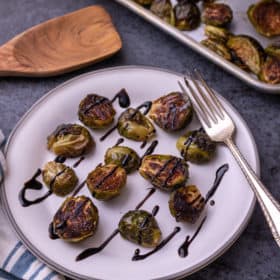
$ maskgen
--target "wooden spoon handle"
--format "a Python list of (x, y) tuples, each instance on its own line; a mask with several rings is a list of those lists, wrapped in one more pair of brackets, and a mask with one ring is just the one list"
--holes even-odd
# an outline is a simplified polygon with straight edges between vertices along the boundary
[(15, 58), (13, 55), (13, 49), (11, 45), (8, 44), (1, 47), (0, 48), (0, 76), (11, 76), (16, 75), (17, 71), (22, 71), (23, 67)]

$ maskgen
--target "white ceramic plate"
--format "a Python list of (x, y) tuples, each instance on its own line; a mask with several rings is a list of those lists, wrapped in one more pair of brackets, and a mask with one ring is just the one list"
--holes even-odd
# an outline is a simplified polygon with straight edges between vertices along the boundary
[[(190, 164), (190, 183), (195, 183), (205, 195), (214, 180), (216, 168), (227, 162), (230, 167), (214, 197), (215, 206), (207, 206), (207, 219), (200, 233), (192, 244), (187, 258), (178, 257), (177, 250), (185, 236), (194, 232), (198, 225), (180, 224), (176, 223), (169, 213), (168, 206), (169, 194), (158, 191), (144, 204), (143, 209), (151, 211), (154, 205), (161, 205), (157, 218), (164, 237), (179, 225), (182, 229), (162, 250), (143, 261), (132, 262), (131, 258), (137, 246), (123, 239), (119, 235), (99, 254), (77, 263), (74, 258), (84, 249), (90, 246), (98, 246), (116, 227), (121, 216), (127, 211), (134, 208), (145, 195), (150, 184), (136, 173), (128, 176), (128, 183), (121, 196), (109, 202), (94, 201), (100, 212), (100, 223), (95, 236), (79, 244), (72, 244), (57, 240), (51, 240), (48, 236), (48, 225), (63, 199), (53, 195), (42, 203), (26, 208), (21, 207), (18, 198), (18, 193), (25, 181), (31, 177), (35, 170), (49, 160), (53, 159), (54, 155), (46, 149), (46, 137), (60, 123), (78, 122), (77, 111), (79, 101), (89, 93), (97, 93), (111, 98), (121, 88), (126, 88), (131, 98), (132, 106), (136, 106), (147, 100), (154, 99), (171, 91), (178, 90), (177, 82), (183, 76), (164, 70), (145, 67), (121, 67), (89, 73), (71, 80), (56, 88), (39, 100), (23, 118), (11, 135), (6, 148), (8, 171), (2, 191), (2, 196), (8, 217), (19, 237), (31, 252), (52, 268), (66, 275), (79, 279), (165, 279), (178, 278), (194, 272), (208, 264), (224, 252), (238, 237), (246, 225), (254, 207), (254, 196), (240, 170), (228, 150), (224, 146), (219, 146), (216, 157), (211, 163), (201, 166)], [(228, 102), (220, 98), (236, 123), (237, 129), (236, 142), (255, 171), (259, 172), (258, 153), (252, 136), (244, 121)], [(98, 140), (104, 132), (91, 131), (97, 145), (94, 152), (86, 157), (76, 171), (81, 182), (86, 176), (102, 160), (106, 149), (114, 144), (119, 136), (116, 132), (102, 143)], [(170, 135), (157, 128), (157, 135), (159, 142), (156, 153), (180, 155), (174, 145), (179, 134)], [(141, 154), (140, 144), (126, 139), (124, 144), (133, 147)], [(199, 128), (199, 122), (194, 119), (189, 128)], [(41, 191), (29, 192), (30, 197), (39, 196)], [(81, 193), (89, 195), (86, 186)], [(72, 164), (75, 160), (67, 160), (68, 165)], [(115, 105), (118, 114), (122, 111)]]

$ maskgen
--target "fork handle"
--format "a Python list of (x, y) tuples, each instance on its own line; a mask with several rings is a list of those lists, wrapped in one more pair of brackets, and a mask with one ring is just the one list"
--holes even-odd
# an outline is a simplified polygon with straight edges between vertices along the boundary
[(276, 201), (268, 190), (262, 183), (241, 153), (231, 138), (224, 141), (224, 142), (228, 147), (238, 163), (251, 187), (255, 194), (262, 209), (273, 236), (279, 247), (280, 247), (280, 204)]

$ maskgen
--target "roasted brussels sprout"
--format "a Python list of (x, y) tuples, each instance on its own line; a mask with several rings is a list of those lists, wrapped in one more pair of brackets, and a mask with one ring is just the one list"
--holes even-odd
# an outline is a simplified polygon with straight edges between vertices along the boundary
[(198, 164), (204, 163), (210, 161), (214, 156), (216, 149), (216, 144), (212, 141), (210, 139), (207, 135), (203, 130), (193, 130), (195, 131), (190, 131), (188, 132), (184, 135), (180, 137), (179, 138), (176, 145), (183, 158), (187, 161)]
[(153, 125), (150, 120), (146, 117), (139, 111), (133, 108), (129, 108), (124, 112), (120, 115), (117, 126), (118, 130), (120, 134), (121, 135), (129, 139), (131, 139), (137, 141), (145, 141), (151, 138), (155, 135), (155, 129)]
[(140, 159), (137, 153), (132, 149), (128, 147), (124, 146), (115, 146), (111, 148), (110, 148), (106, 151), (105, 158), (105, 163), (108, 164), (114, 164), (124, 168), (127, 173), (130, 173), (134, 171), (139, 167), (140, 163)]
[(71, 167), (69, 167), (62, 163), (54, 162), (56, 161), (53, 161), (46, 163), (42, 171), (42, 177), (44, 182), (55, 194), (60, 196), (64, 196), (72, 192), (76, 185), (77, 185), (78, 179), (74, 171)]
[(109, 125), (114, 121), (114, 117), (116, 113), (113, 107), (111, 102), (108, 98), (94, 94), (89, 94), (80, 102), (79, 107), (78, 114), (80, 121), (91, 128), (96, 129), (107, 127)]
[(209, 25), (206, 25), (205, 28), (205, 35), (210, 39), (214, 40), (218, 42), (226, 43), (232, 34), (231, 34), (226, 28)]
[(274, 0), (262, 0), (255, 4), (250, 6), (247, 12), (249, 20), (250, 20), (252, 24), (255, 28), (257, 32), (264, 36), (269, 37), (280, 35), (280, 4), (278, 1)]
[(185, 2), (181, 2), (177, 4), (176, 4), (174, 8), (175, 20), (175, 26), (180, 30), (193, 30), (197, 28), (199, 26), (200, 22), (200, 12), (198, 8), (195, 3), (189, 2), (190, 3)]
[(141, 5), (146, 6), (147, 6), (151, 5), (154, 0), (132, 0), (135, 2)]
[(154, 101), (153, 100), (152, 106), (149, 112), (149, 117), (160, 127), (165, 130), (170, 131), (175, 131), (179, 130), (183, 128), (191, 121), (193, 112), (192, 106), (187, 96), (186, 96), (179, 92), (173, 92), (161, 97)]
[(63, 124), (58, 126), (52, 134), (48, 136), (47, 141), (47, 146), (49, 150), (53, 151), (56, 155), (68, 157), (76, 157), (81, 155), (87, 152), (95, 144), (90, 134), (86, 128), (77, 124)]
[(154, 0), (150, 8), (151, 12), (168, 23), (172, 25), (175, 25), (175, 18), (173, 8), (171, 3), (170, 0)]
[(89, 189), (93, 197), (99, 200), (109, 200), (119, 195), (122, 189), (126, 185), (127, 174), (123, 168), (115, 164), (105, 164), (107, 165), (98, 166), (91, 172), (88, 175), (86, 182)]
[(152, 185), (163, 190), (167, 191), (171, 191), (175, 188), (181, 186), (185, 184), (187, 180), (189, 175), (188, 168), (188, 164), (183, 160), (177, 157), (170, 155), (158, 155), (152, 154), (154, 155), (148, 155), (143, 158), (141, 165), (139, 169), (139, 173), (146, 179), (151, 182)]
[(169, 207), (171, 214), (175, 218), (177, 222), (186, 222), (195, 223), (199, 217), (203, 210), (205, 205), (205, 200), (202, 196), (198, 188), (194, 185), (189, 185), (187, 186), (183, 186), (179, 188), (172, 192), (170, 198), (169, 203)]
[(119, 223), (118, 228), (122, 237), (132, 242), (148, 248), (155, 247), (160, 243), (162, 235), (159, 227), (156, 220), (149, 212), (142, 210), (134, 210), (126, 213), (121, 219)]
[(276, 84), (280, 83), (280, 57), (272, 56), (268, 56), (262, 67), (260, 75), (260, 79), (265, 82), (271, 84)]
[(210, 25), (222, 27), (226, 26), (231, 23), (231, 22), (233, 18), (233, 14), (231, 9), (228, 5), (221, 3), (209, 3), (204, 6), (204, 9), (201, 16), (202, 20), (205, 24)]
[(265, 48), (265, 51), (268, 55), (273, 56), (280, 58), (280, 41), (276, 42), (274, 42), (274, 43), (270, 45)]
[(246, 35), (240, 35), (238, 36), (233, 36), (228, 40), (227, 45), (229, 49), (233, 52), (235, 57), (236, 57), (249, 68), (249, 70), (256, 74), (257, 75), (260, 73), (261, 67), (264, 60), (264, 51), (261, 45), (253, 38)]
[(84, 196), (72, 197), (73, 196), (66, 198), (66, 199), (56, 213), (53, 219), (53, 232), (57, 235), (62, 239), (66, 241), (73, 242), (78, 242), (88, 237), (93, 235), (97, 227), (99, 218), (98, 214), (98, 210), (95, 206), (90, 199)]
[(223, 42), (211, 39), (206, 39), (201, 41), (201, 44), (210, 49), (225, 59), (229, 61), (233, 60), (232, 59), (231, 51), (228, 48)]

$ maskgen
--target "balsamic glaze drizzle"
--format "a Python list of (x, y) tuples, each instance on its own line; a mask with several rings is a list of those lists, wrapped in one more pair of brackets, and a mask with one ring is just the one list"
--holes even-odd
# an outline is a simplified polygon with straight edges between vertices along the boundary
[(112, 104), (117, 98), (119, 102), (119, 106), (123, 108), (126, 108), (130, 106), (130, 99), (128, 94), (126, 90), (124, 88), (122, 89), (115, 95), (111, 101)]
[(88, 257), (96, 254), (103, 250), (108, 244), (119, 232), (118, 228), (117, 230), (116, 228), (111, 235), (99, 246), (94, 248), (89, 248), (85, 250), (76, 257), (76, 261), (79, 261), (84, 259)]
[(119, 138), (114, 146), (118, 146), (125, 141), (124, 140), (123, 138)]
[(86, 182), (86, 180), (85, 180), (81, 183), (80, 184), (74, 191), (72, 195), (73, 197), (77, 195), (81, 189), (85, 186)]
[(199, 132), (203, 132), (205, 130), (202, 127), (201, 128), (192, 132), (192, 133), (187, 139), (184, 143), (185, 149), (182, 149), (181, 154), (183, 156), (184, 156), (184, 152), (187, 152), (190, 147), (190, 146), (196, 139), (196, 137)]
[(73, 164), (73, 168), (77, 168), (80, 164), (85, 158), (84, 156), (81, 156), (79, 160)]
[[(96, 254), (103, 250), (113, 238), (117, 235), (118, 235), (119, 231), (118, 229), (115, 229), (112, 233), (105, 241), (101, 243), (101, 245), (97, 247), (89, 248), (80, 253), (76, 258), (76, 261), (79, 261)], [(146, 201), (156, 190), (153, 187), (140, 203), (136, 206), (135, 210), (138, 210)], [(154, 216), (155, 215), (156, 215), (158, 206), (153, 209)]]
[(135, 207), (135, 211), (136, 210), (140, 209), (149, 198), (155, 193), (156, 189), (154, 188), (150, 188), (150, 189), (149, 193), (145, 196), (143, 200), (139, 202), (139, 204)]
[(180, 227), (175, 227), (173, 231), (164, 239), (152, 250), (146, 253), (147, 254), (140, 254), (140, 249), (136, 249), (132, 258), (132, 261), (135, 261), (142, 260), (150, 256), (158, 251), (166, 245), (181, 229)]
[(147, 145), (147, 140), (145, 140), (145, 142), (144, 140), (140, 146), (141, 150), (142, 149)]
[(207, 217), (205, 216), (203, 219), (195, 232), (191, 238), (189, 235), (188, 235), (182, 245), (179, 247), (178, 252), (179, 256), (183, 258), (184, 257), (188, 256), (188, 253), (189, 247), (196, 237), (200, 231), (202, 227), (205, 222)]
[[(146, 115), (149, 111), (152, 105), (152, 103), (151, 101), (147, 101), (137, 107), (134, 112), (130, 116), (131, 120), (143, 107), (145, 109), (143, 113), (143, 115)], [(117, 124), (115, 125), (110, 129), (102, 136), (101, 135), (100, 141), (104, 141), (116, 128), (117, 130), (118, 124)]]
[(229, 165), (228, 164), (224, 164), (217, 169), (214, 182), (212, 186), (206, 195), (205, 202), (206, 204), (209, 200), (215, 193), (220, 184), (221, 181), (225, 174), (229, 169)]
[(147, 149), (146, 151), (141, 158), (141, 162), (144, 157), (153, 153), (155, 149), (159, 142), (157, 141), (159, 140), (154, 140)]
[(51, 222), (48, 229), (49, 233), (49, 235), (50, 239), (55, 240), (55, 239), (59, 239), (59, 237), (54, 231), (53, 222)]

